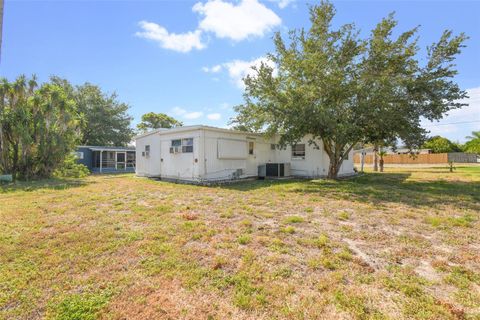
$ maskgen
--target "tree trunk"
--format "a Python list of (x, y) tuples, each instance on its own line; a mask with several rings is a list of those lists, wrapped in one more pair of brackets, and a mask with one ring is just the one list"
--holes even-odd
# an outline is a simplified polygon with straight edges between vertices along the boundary
[(338, 177), (338, 173), (341, 166), (341, 161), (333, 159), (333, 162), (331, 158), (330, 161), (328, 173), (327, 179), (337, 179)]
[(364, 173), (365, 156), (366, 154), (364, 150), (362, 150), (361, 155), (361, 173)]
[(325, 151), (329, 158), (329, 168), (327, 178), (330, 179), (338, 179), (338, 174), (344, 159), (349, 153), (352, 149), (356, 142), (352, 143), (349, 148), (344, 144), (336, 144), (332, 141), (324, 139), (322, 139), (323, 147), (324, 151)]
[(373, 171), (377, 172), (378, 170), (378, 145), (374, 145), (373, 152), (374, 153), (373, 156)]
[(382, 156), (381, 155), (379, 162), (380, 172), (384, 172), (384, 161)]
[(13, 181), (15, 181), (17, 180), (18, 172), (18, 159), (19, 161), (18, 152), (18, 144), (14, 144), (13, 147), (13, 152), (12, 171), (12, 175)]
[(6, 171), (7, 170), (7, 166), (5, 153), (6, 148), (4, 144), (4, 139), (2, 127), (2, 125), (0, 122), (0, 174), (2, 174), (2, 170)]

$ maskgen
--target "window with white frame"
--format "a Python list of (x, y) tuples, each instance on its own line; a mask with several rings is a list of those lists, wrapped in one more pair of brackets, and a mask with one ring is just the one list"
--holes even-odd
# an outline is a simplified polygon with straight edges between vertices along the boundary
[(171, 140), (171, 142), (170, 153), (193, 153), (193, 138), (185, 138), (183, 139), (177, 139)]
[(143, 155), (147, 157), (149, 157), (150, 151), (150, 145), (145, 145), (144, 150), (144, 151)]
[(193, 138), (184, 138), (186, 139), (182, 139), (182, 152), (185, 153), (193, 153)]
[(292, 146), (292, 159), (305, 159), (305, 144), (296, 144)]

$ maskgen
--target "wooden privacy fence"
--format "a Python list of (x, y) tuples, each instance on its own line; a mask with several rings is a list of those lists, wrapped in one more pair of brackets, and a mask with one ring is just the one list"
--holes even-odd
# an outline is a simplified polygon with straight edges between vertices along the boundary
[[(414, 157), (409, 154), (390, 154), (383, 157), (385, 164), (447, 164), (450, 158), (453, 162), (458, 162), (469, 163), (476, 162), (476, 155), (464, 154), (458, 154), (440, 153), (438, 154), (419, 154), (414, 156)], [(373, 155), (368, 153), (365, 157), (365, 164), (373, 164)], [(354, 161), (357, 165), (361, 163), (361, 154), (358, 153), (354, 155)]]

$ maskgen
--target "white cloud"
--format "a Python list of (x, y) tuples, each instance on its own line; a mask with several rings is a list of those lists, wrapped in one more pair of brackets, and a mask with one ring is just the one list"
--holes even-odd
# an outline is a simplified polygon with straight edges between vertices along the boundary
[(253, 76), (256, 72), (251, 67), (260, 67), (262, 62), (271, 67), (274, 68), (274, 74), (276, 74), (275, 65), (273, 62), (266, 57), (262, 57), (249, 61), (239, 60), (235, 60), (223, 64), (224, 68), (228, 71), (228, 74), (231, 80), (236, 84), (238, 88), (243, 89), (245, 88), (243, 80), (247, 75)]
[(189, 120), (197, 119), (203, 116), (203, 112), (199, 111), (193, 111), (191, 112), (179, 107), (175, 107), (172, 109), (172, 113), (176, 116), (182, 117)]
[(237, 4), (226, 2), (222, 0), (211, 0), (204, 3), (198, 2), (193, 7), (193, 11), (198, 13), (203, 17), (199, 24), (199, 28), (204, 31), (212, 32), (219, 38), (229, 38), (235, 41), (243, 40), (252, 36), (256, 36), (260, 37), (271, 30), (275, 27), (281, 24), (281, 19), (271, 10), (256, 0), (242, 0)]
[(206, 46), (201, 40), (202, 31), (200, 30), (180, 34), (170, 33), (163, 27), (155, 23), (146, 21), (140, 21), (139, 25), (144, 31), (134, 33), (138, 37), (139, 37), (155, 41), (157, 43), (163, 48), (185, 53), (195, 49), (200, 50), (205, 48)]
[(467, 89), (467, 95), (470, 97), (461, 101), (470, 104), (460, 109), (456, 109), (449, 112), (448, 115), (449, 122), (456, 121), (467, 121), (480, 120), (480, 87), (475, 88)]
[(191, 120), (193, 119), (197, 119), (203, 116), (203, 112), (197, 111), (193, 111), (195, 112), (188, 112), (183, 115), (184, 118), (187, 119)]
[(221, 114), (219, 113), (211, 113), (213, 114), (208, 114), (207, 117), (209, 120), (220, 120), (221, 118)]
[(297, 0), (271, 0), (269, 1), (277, 3), (279, 8), (283, 9), (290, 5), (290, 4), (295, 2)]
[(430, 131), (430, 136), (439, 135), (444, 136), (455, 141), (465, 141), (465, 136), (469, 135), (474, 130), (480, 130), (480, 87), (465, 90), (470, 97), (461, 101), (470, 104), (460, 109), (451, 110), (442, 120), (433, 123), (426, 120), (422, 122), (423, 127)]
[(180, 116), (181, 116), (188, 112), (184, 109), (179, 107), (174, 107), (172, 110), (172, 111), (175, 115)]
[(214, 65), (216, 66), (208, 67), (202, 67), (202, 70), (207, 73), (217, 73), (221, 71), (222, 67), (221, 65)]

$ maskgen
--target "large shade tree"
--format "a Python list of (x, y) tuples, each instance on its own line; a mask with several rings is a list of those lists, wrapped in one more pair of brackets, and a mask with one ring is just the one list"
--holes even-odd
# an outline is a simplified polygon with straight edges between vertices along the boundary
[(437, 42), (427, 48), (426, 63), (421, 65), (417, 39), (418, 27), (393, 36), (397, 22), (392, 14), (380, 21), (366, 39), (361, 38), (354, 24), (348, 24), (335, 28), (331, 25), (336, 11), (331, 3), (324, 2), (310, 8), (311, 28), (290, 31), (287, 41), (278, 33), (274, 36), (275, 52), (267, 55), (274, 65), (263, 63), (254, 74), (245, 78), (244, 104), (236, 107), (237, 115), (232, 122), (256, 131), (280, 135), (280, 145), (294, 144), (307, 135), (309, 142), (319, 148), (323, 148), (330, 160), (328, 178), (336, 178), (343, 161), (356, 143), (390, 144), (401, 138), (409, 148), (420, 147), (426, 137), (426, 132), (420, 125), (420, 119), (438, 120), (449, 110), (463, 106), (458, 100), (467, 96), (453, 80), (456, 72), (453, 61), (460, 52), (466, 37), (463, 33), (455, 37), (451, 31), (445, 31)]
[(130, 143), (134, 134), (134, 130), (131, 126), (132, 117), (128, 113), (129, 105), (118, 100), (118, 97), (116, 93), (109, 94), (104, 92), (99, 86), (88, 83), (81, 85), (74, 86), (65, 79), (57, 77), (52, 77), (52, 82), (61, 86), (75, 102), (79, 113), (83, 115), (83, 120), (81, 128), (82, 136), (80, 143), (84, 145), (117, 146), (124, 146)]
[(171, 128), (181, 126), (183, 125), (183, 123), (163, 113), (158, 113), (150, 112), (145, 114), (141, 118), (141, 123), (137, 124), (137, 128), (140, 132), (144, 132), (155, 129), (164, 128)]
[(82, 130), (82, 144), (89, 145), (124, 146), (131, 142), (134, 132), (131, 126), (132, 117), (127, 112), (129, 108), (128, 104), (118, 101), (117, 93), (109, 94), (103, 93), (98, 86), (87, 83), (77, 87), (75, 93), (75, 102), (80, 113), (84, 114), (85, 121)]

